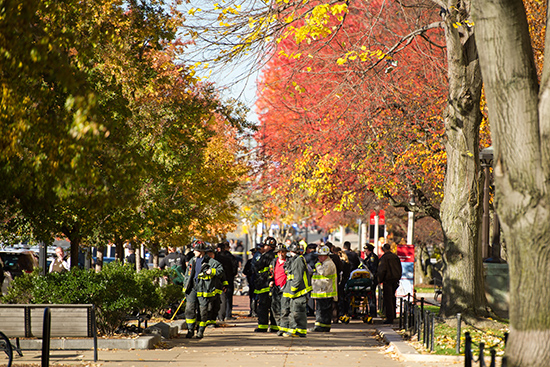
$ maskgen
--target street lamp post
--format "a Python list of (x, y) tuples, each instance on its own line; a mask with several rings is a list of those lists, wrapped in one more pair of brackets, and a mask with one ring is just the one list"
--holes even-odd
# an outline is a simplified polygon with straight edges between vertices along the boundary
[(484, 171), (483, 205), (482, 230), (482, 258), (487, 258), (489, 255), (489, 228), (490, 218), (489, 209), (490, 187), (490, 168), (493, 162), (493, 147), (492, 146), (485, 148), (480, 151), (480, 158), (481, 166)]

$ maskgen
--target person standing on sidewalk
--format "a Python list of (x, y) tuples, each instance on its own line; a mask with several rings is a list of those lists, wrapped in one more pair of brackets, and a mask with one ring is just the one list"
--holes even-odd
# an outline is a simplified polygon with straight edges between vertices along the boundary
[(264, 244), (265, 251), (255, 265), (255, 289), (254, 291), (258, 298), (258, 305), (257, 309), (258, 319), (258, 326), (253, 332), (267, 332), (271, 324), (271, 331), (274, 332), (278, 331), (277, 323), (271, 311), (271, 301), (270, 288), (271, 274), (272, 270), (270, 266), (275, 258), (275, 254), (274, 250), (277, 244), (275, 238), (271, 237), (266, 237)]
[(377, 276), (380, 284), (382, 284), (383, 290), (383, 300), (386, 319), (383, 323), (388, 324), (393, 323), (396, 315), (396, 296), (395, 294), (399, 284), (402, 274), (402, 266), (399, 257), (391, 251), (391, 245), (387, 243), (382, 246), (383, 254), (380, 259)]
[(298, 254), (299, 248), (299, 244), (294, 241), (287, 248), (292, 259), (286, 267), (287, 273), (287, 281), (283, 293), (283, 298), (289, 298), (289, 305), (288, 309), (282, 311), (282, 317), (290, 313), (290, 324), (282, 336), (292, 336), (307, 337), (307, 310), (306, 306), (307, 302), (306, 296), (312, 289), (308, 278), (306, 261), (303, 256)]
[[(271, 312), (276, 321), (276, 329), (279, 335), (281, 332), (281, 325), (288, 324), (288, 314), (287, 316), (287, 320), (282, 321), (281, 309), (283, 290), (287, 280), (287, 275), (285, 271), (286, 255), (288, 250), (283, 244), (279, 244), (275, 250), (277, 254), (271, 265), (272, 272), (272, 280), (270, 284), (271, 290)], [(272, 325), (271, 329), (274, 329), (274, 325)]]
[(331, 326), (333, 300), (338, 301), (336, 266), (329, 256), (330, 250), (327, 246), (321, 246), (317, 252), (318, 258), (312, 277), (312, 288), (311, 297), (315, 299), (316, 307), (316, 318), (315, 327), (310, 331), (317, 332), (330, 332)]
[(229, 250), (229, 244), (227, 241), (223, 241), (218, 244), (218, 250), (215, 254), (215, 259), (222, 264), (226, 280), (227, 281), (225, 285), (224, 290), (221, 295), (221, 306), (217, 317), (218, 321), (233, 320), (232, 313), (233, 304), (234, 282), (238, 269), (238, 263), (234, 255)]
[(186, 338), (193, 338), (195, 328), (198, 322), (198, 329), (196, 338), (202, 339), (208, 322), (209, 316), (210, 303), (212, 299), (218, 292), (216, 289), (216, 277), (223, 278), (223, 268), (219, 262), (212, 258), (205, 255), (208, 252), (212, 252), (212, 248), (203, 241), (196, 241), (194, 250), (195, 255), (190, 262), (186, 274), (186, 279), (184, 287), (184, 291), (187, 295), (187, 300), (185, 314), (188, 331)]
[(373, 318), (377, 316), (376, 293), (376, 288), (378, 284), (377, 279), (377, 275), (379, 263), (379, 258), (374, 252), (374, 245), (369, 243), (364, 246), (365, 254), (365, 258), (362, 262), (366, 268), (370, 271), (373, 277), (372, 292), (370, 292), (368, 296), (369, 310), (369, 316)]

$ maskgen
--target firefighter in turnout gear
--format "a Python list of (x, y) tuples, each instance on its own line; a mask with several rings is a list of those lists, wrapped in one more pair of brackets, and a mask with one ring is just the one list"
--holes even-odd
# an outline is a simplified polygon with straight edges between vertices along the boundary
[(303, 256), (299, 252), (299, 247), (298, 243), (294, 241), (289, 245), (287, 259), (285, 263), (285, 269), (287, 273), (287, 281), (283, 289), (283, 295), (281, 315), (282, 319), (286, 317), (290, 316), (289, 325), (281, 325), (283, 333), (280, 335), (287, 336), (292, 336), (307, 337), (307, 301), (306, 296), (312, 289), (308, 276), (307, 264)]
[(270, 284), (271, 288), (271, 311), (277, 323), (278, 334), (282, 333), (280, 328), (282, 324), (288, 324), (288, 319), (283, 321), (281, 317), (281, 309), (283, 290), (287, 280), (287, 276), (285, 269), (286, 255), (288, 251), (286, 247), (282, 244), (279, 244), (275, 250), (277, 254), (271, 265), (272, 271), (272, 280)]
[(272, 272), (273, 270), (271, 266), (275, 256), (274, 250), (277, 244), (276, 240), (272, 237), (267, 237), (264, 243), (264, 247), (265, 251), (255, 264), (255, 280), (254, 291), (258, 298), (258, 305), (257, 309), (258, 321), (258, 327), (253, 331), (258, 332), (267, 332), (269, 328), (271, 332), (275, 332), (279, 330), (275, 319), (271, 311), (271, 294), (270, 283), (272, 280)]
[[(221, 276), (214, 277), (213, 281), (215, 290), (215, 294), (209, 302), (208, 309), (208, 315), (207, 326), (217, 327), (216, 322), (221, 305), (221, 294), (227, 290), (228, 286), (228, 282), (226, 276), (225, 269)], [(212, 260), (216, 261), (214, 248), (212, 246), (207, 249), (206, 255), (212, 259)]]
[(201, 339), (204, 335), (204, 331), (207, 325), (209, 318), (209, 311), (213, 297), (221, 292), (216, 286), (223, 277), (223, 268), (219, 262), (206, 255), (207, 252), (212, 251), (211, 247), (202, 241), (195, 241), (194, 252), (195, 256), (190, 261), (187, 269), (184, 287), (184, 291), (187, 295), (187, 301), (185, 314), (188, 331), (186, 338), (193, 338), (195, 328), (198, 324), (198, 329), (196, 338)]
[(310, 331), (317, 332), (329, 332), (331, 328), (332, 310), (333, 300), (338, 301), (337, 288), (337, 280), (336, 267), (334, 263), (329, 257), (330, 251), (327, 246), (321, 246), (317, 252), (318, 258), (312, 277), (312, 288), (311, 297), (315, 299), (316, 309), (316, 318), (315, 327)]

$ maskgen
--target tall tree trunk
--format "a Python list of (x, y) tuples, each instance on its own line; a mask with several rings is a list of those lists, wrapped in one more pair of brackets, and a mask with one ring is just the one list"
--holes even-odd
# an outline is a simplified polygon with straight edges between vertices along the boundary
[(115, 244), (115, 261), (122, 262), (123, 264), (124, 260), (124, 240), (119, 236), (115, 234), (114, 242)]
[(481, 225), (482, 206), (480, 202), (480, 194), (479, 131), (482, 118), (480, 107), (482, 83), (476, 46), (474, 41), (473, 28), (467, 25), (464, 18), (470, 13), (470, 1), (449, 1), (445, 18), (445, 27), (447, 47), (449, 86), (449, 101), (445, 116), (447, 164), (443, 202), (441, 208), (441, 219), (445, 242), (443, 277), (442, 313), (446, 316), (454, 315), (458, 312), (475, 316), (482, 316), (487, 314), (484, 288), (479, 230)]
[(62, 231), (70, 242), (70, 269), (78, 267), (78, 259), (80, 243), (81, 242), (80, 227), (77, 222), (70, 227), (66, 225), (62, 227)]
[[(549, 57), (545, 59), (540, 92), (525, 10), (521, 0), (493, 1), (475, 0), (475, 16), (481, 63), (489, 111), (494, 150), (495, 205), (506, 241), (510, 273), (510, 333), (506, 349), (508, 366), (537, 367), (548, 366), (550, 359), (550, 289), (548, 285), (550, 257), (550, 71)], [(545, 50), (550, 49), (550, 38), (546, 37)]]
[(97, 246), (96, 251), (96, 259), (95, 270), (96, 272), (100, 272), (101, 271), (103, 266), (104, 258), (105, 245), (104, 244), (100, 244), (102, 245)]

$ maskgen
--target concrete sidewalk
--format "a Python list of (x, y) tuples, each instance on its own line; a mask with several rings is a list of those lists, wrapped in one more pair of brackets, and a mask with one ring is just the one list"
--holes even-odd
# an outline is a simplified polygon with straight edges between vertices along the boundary
[[(308, 332), (307, 338), (288, 338), (278, 337), (273, 333), (253, 333), (257, 320), (243, 316), (248, 313), (247, 297), (236, 297), (235, 312), (241, 315), (235, 320), (230, 321), (217, 328), (207, 328), (204, 339), (185, 339), (185, 330), (181, 330), (170, 338), (157, 342), (153, 349), (106, 349), (99, 347), (98, 362), (93, 363), (93, 350), (64, 350), (58, 349), (50, 351), (50, 366), (152, 367), (173, 366), (246, 367), (283, 367), (326, 366), (410, 367), (447, 366), (456, 366), (464, 363), (459, 359), (451, 360), (429, 355), (421, 355), (405, 342), (401, 338), (391, 327), (382, 324), (382, 320), (376, 319), (374, 325), (365, 324), (359, 320), (352, 320), (348, 325), (340, 324), (333, 325), (331, 333), (316, 333)], [(24, 357), (15, 356), (13, 366), (41, 365), (41, 350), (24, 350)], [(8, 360), (3, 353), (0, 357), (0, 366), (5, 366)], [(308, 326), (313, 327), (314, 319), (309, 317)], [(179, 320), (171, 325), (183, 323)]]

